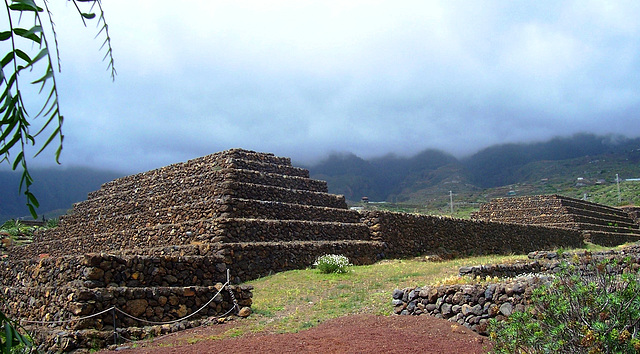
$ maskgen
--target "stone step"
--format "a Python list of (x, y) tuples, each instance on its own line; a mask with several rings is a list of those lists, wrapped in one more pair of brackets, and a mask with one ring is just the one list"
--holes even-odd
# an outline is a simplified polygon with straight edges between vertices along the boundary
[(228, 181), (186, 189), (182, 189), (179, 194), (172, 190), (164, 193), (151, 196), (143, 196), (106, 204), (99, 199), (88, 200), (74, 204), (72, 214), (61, 218), (61, 226), (79, 222), (91, 222), (95, 220), (109, 219), (117, 215), (125, 216), (148, 211), (156, 211), (182, 205), (198, 203), (215, 203), (215, 200), (227, 196), (245, 199), (253, 199), (267, 201), (278, 201), (286, 203), (298, 204), (343, 209), (347, 209), (346, 201), (343, 196), (326, 193), (303, 190), (298, 190), (274, 186)]
[(360, 223), (361, 215), (358, 211), (340, 208), (285, 203), (277, 201), (266, 201), (238, 198), (228, 198), (225, 205), (228, 205), (229, 209), (227, 215), (234, 218), (267, 219), (278, 220), (328, 221), (348, 223)]
[(14, 267), (0, 267), (0, 282), (1, 286), (18, 287), (79, 287), (92, 288), (115, 287), (167, 287), (210, 286), (227, 281), (227, 266), (224, 255), (213, 252), (204, 256), (198, 255), (177, 256), (163, 255), (122, 255), (102, 253), (56, 257), (49, 257), (38, 260), (23, 260), (14, 262)]
[[(308, 178), (267, 173), (250, 170), (237, 170), (227, 168), (208, 171), (202, 174), (190, 175), (180, 179), (162, 179), (154, 180), (152, 184), (146, 185), (145, 187), (125, 188), (121, 186), (122, 190), (118, 192), (104, 193), (91, 193), (89, 199), (91, 203), (83, 203), (90, 205), (94, 204), (101, 205), (135, 201), (142, 199), (177, 190), (190, 189), (200, 186), (216, 185), (227, 180), (295, 189), (327, 193), (328, 190), (326, 181), (315, 180)], [(88, 207), (81, 209), (79, 204), (77, 207), (79, 212), (86, 211)]]
[(497, 198), (493, 199), (488, 203), (482, 204), (480, 208), (480, 212), (507, 209), (517, 209), (522, 208), (526, 209), (531, 208), (538, 208), (557, 207), (561, 206), (560, 200), (554, 195), (541, 195), (543, 196), (528, 197), (530, 196), (517, 197)]
[(158, 169), (124, 177), (103, 184), (100, 190), (89, 193), (89, 199), (117, 193), (138, 188), (144, 188), (148, 185), (154, 184), (159, 180), (181, 180), (194, 175), (200, 175), (223, 169), (243, 169), (290, 176), (295, 177), (309, 178), (309, 174), (308, 170), (298, 167), (294, 167), (289, 164), (276, 164), (253, 160), (243, 160), (245, 159), (226, 156), (224, 153), (210, 155), (192, 160), (163, 167)]
[(204, 219), (175, 224), (167, 224), (139, 229), (132, 229), (96, 234), (88, 234), (76, 237), (65, 237), (63, 228), (51, 237), (43, 237), (44, 241), (36, 242), (26, 245), (12, 247), (10, 254), (11, 259), (26, 259), (47, 256), (59, 257), (67, 255), (106, 252), (117, 252), (124, 249), (142, 250), (163, 245), (184, 245), (195, 243), (262, 241), (324, 240), (353, 239), (368, 239), (368, 227), (363, 224), (342, 223), (332, 222), (264, 220), (256, 219)]
[(618, 217), (627, 218), (629, 214), (620, 209), (604, 205), (567, 197), (555, 195), (539, 196), (532, 197), (526, 196), (522, 197), (502, 198), (493, 199), (490, 203), (483, 204), (480, 209), (478, 215), (485, 215), (491, 212), (495, 213), (504, 212), (507, 210), (531, 210), (535, 209), (542, 210), (554, 210), (561, 207), (570, 207), (579, 210), (586, 210), (599, 213), (605, 215), (614, 215)]
[[(351, 240), (338, 240), (336, 241), (303, 241), (281, 242), (249, 242), (206, 244), (194, 244), (178, 246), (166, 246), (151, 248), (144, 250), (145, 254), (151, 256), (160, 255), (179, 256), (200, 255), (204, 256), (215, 255), (223, 255), (232, 275), (232, 282), (241, 283), (287, 270), (302, 269), (312, 266), (317, 257), (328, 254), (338, 254), (346, 256), (354, 265), (363, 265), (372, 264), (382, 259), (388, 251), (388, 246), (385, 242), (377, 241)], [(122, 252), (127, 255), (134, 254), (135, 250), (123, 250)]]
[(617, 220), (619, 219), (602, 219), (598, 213), (588, 211), (583, 214), (597, 215), (594, 217), (572, 213), (561, 213), (561, 210), (558, 213), (544, 214), (531, 209), (531, 213), (524, 212), (519, 214), (517, 211), (509, 211), (501, 213), (491, 213), (490, 216), (480, 215), (473, 216), (484, 220), (513, 223), (528, 224), (556, 225), (560, 227), (564, 224), (582, 223), (595, 225), (610, 226), (632, 230), (639, 230), (638, 225), (632, 223), (627, 219)]
[(640, 235), (640, 230), (636, 229), (631, 229), (613, 226), (606, 225), (594, 224), (579, 222), (573, 222), (575, 223), (563, 224), (555, 224), (551, 223), (549, 224), (545, 224), (545, 226), (560, 227), (572, 228), (577, 230), (588, 231), (597, 231), (615, 234), (635, 234)]
[(85, 214), (70, 214), (64, 219), (59, 228), (37, 233), (35, 237), (35, 241), (42, 241), (72, 237), (77, 237), (88, 234), (123, 231), (128, 229), (145, 228), (167, 224), (177, 224), (194, 220), (220, 218), (225, 217), (263, 219), (287, 220), (327, 221), (358, 223), (360, 219), (360, 213), (350, 210), (276, 202), (234, 198), (226, 197), (206, 200), (201, 202), (160, 209), (142, 210), (138, 213), (123, 215), (117, 215), (110, 218), (106, 216), (90, 217)]
[(313, 221), (289, 220), (285, 221), (279, 220), (246, 219), (242, 218), (230, 218), (228, 219), (222, 219), (217, 226), (217, 234), (221, 236), (222, 241), (234, 243), (239, 242), (278, 242), (332, 240), (370, 240), (369, 229), (365, 224)]
[(577, 199), (567, 199), (562, 199), (563, 206), (573, 208), (573, 210), (582, 210), (596, 212), (600, 214), (607, 215), (615, 216), (623, 218), (629, 218), (629, 214), (621, 209), (601, 204), (597, 204)]
[(581, 217), (603, 220), (605, 223), (610, 221), (620, 223), (629, 224), (633, 223), (627, 214), (607, 214), (592, 210), (582, 209), (572, 206), (561, 206), (559, 207), (537, 208), (503, 209), (501, 210), (483, 211), (474, 213), (473, 218), (479, 219), (503, 221), (507, 221), (514, 218), (524, 219), (529, 218), (544, 217), (548, 218), (559, 217), (566, 215), (571, 215), (574, 219)]

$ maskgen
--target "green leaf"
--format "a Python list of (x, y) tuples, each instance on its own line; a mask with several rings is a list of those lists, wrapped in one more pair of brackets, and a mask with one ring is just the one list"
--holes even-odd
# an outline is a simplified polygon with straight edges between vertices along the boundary
[(63, 146), (62, 143), (64, 139), (64, 135), (61, 134), (60, 137), (60, 144), (57, 149), (55, 155), (55, 159), (56, 163), (60, 164), (59, 158), (62, 151)]
[(11, 5), (8, 7), (12, 10), (19, 11), (30, 11), (39, 12), (43, 11), (43, 9), (37, 6), (35, 2), (32, 0), (13, 0)]
[(14, 28), (13, 30), (15, 34), (24, 38), (29, 39), (39, 44), (41, 43), (41, 38), (29, 30), (22, 28)]
[(0, 148), (0, 155), (4, 154), (10, 150), (20, 139), (22, 134), (16, 133), (10, 141)]
[(18, 124), (19, 120), (16, 119), (8, 123), (8, 126), (3, 128), (3, 132), (1, 136), (0, 137), (0, 141), (4, 141), (6, 137), (8, 137), (10, 133), (14, 130), (15, 126)]
[(96, 14), (94, 13), (81, 13), (81, 16), (87, 19), (92, 19), (96, 17)]
[(22, 151), (20, 151), (16, 157), (12, 166), (12, 170), (16, 170), (16, 169), (18, 165), (24, 158), (24, 152)]
[(0, 62), (0, 64), (2, 67), (3, 68), (7, 65), (13, 61), (14, 57), (14, 52), (10, 50)]
[(28, 54), (19, 49), (16, 49), (14, 52), (16, 56), (17, 56), (23, 60), (30, 64), (32, 63), (32, 59), (30, 58)]
[(9, 322), (6, 322), (4, 328), (5, 326), (5, 332), (6, 348), (5, 352), (10, 354), (13, 343), (12, 345), (13, 336), (13, 327), (11, 326)]
[(43, 145), (34, 156), (34, 157), (39, 155), (51, 142), (61, 131), (61, 127), (59, 125), (54, 131)]
[(35, 219), (39, 218), (38, 217), (37, 213), (33, 205), (32, 205), (28, 203), (27, 202), (27, 206), (30, 212), (31, 216)]
[(30, 65), (34, 65), (37, 62), (44, 57), (46, 57), (49, 53), (47, 48), (43, 48), (32, 60), (30, 64)]
[(2, 31), (4, 32), (0, 32), (0, 41), (4, 41), (10, 38), (11, 38), (11, 31)]
[(39, 207), (39, 203), (35, 196), (30, 192), (26, 191), (28, 192), (25, 192), (26, 196), (30, 203), (32, 203), (35, 207)]
[(44, 75), (40, 78), (30, 83), (34, 84), (42, 82), (43, 84), (44, 85), (48, 79), (52, 78), (54, 74), (52, 70), (48, 70), (51, 68), (48, 68), (48, 69)]
[[(27, 31), (24, 35), (29, 35), (33, 34), (36, 35), (43, 32), (42, 26), (38, 25), (34, 25), (32, 28)], [(40, 38), (40, 36), (37, 37)]]

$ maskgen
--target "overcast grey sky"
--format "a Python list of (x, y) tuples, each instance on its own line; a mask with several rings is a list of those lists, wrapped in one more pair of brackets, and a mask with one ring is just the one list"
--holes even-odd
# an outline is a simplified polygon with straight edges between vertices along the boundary
[[(461, 156), (497, 143), (538, 141), (583, 132), (640, 136), (638, 113), (640, 106), (640, 1), (374, 1), (219, 1), (111, 0), (102, 2), (110, 30), (118, 74), (115, 82), (111, 82), (93, 24), (84, 30), (72, 6), (58, 0), (52, 2), (59, 38), (63, 72), (58, 77), (65, 124), (62, 165), (82, 165), (138, 172), (236, 147), (274, 153), (307, 164), (334, 152), (349, 151), (366, 158), (391, 153), (409, 155), (433, 147)], [(51, 152), (36, 159), (44, 164), (52, 161)]]

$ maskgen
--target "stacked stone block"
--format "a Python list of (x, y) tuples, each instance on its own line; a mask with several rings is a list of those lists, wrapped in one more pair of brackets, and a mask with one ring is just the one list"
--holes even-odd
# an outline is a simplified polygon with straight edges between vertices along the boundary
[(638, 224), (633, 219), (630, 213), (622, 209), (559, 195), (546, 195), (542, 196), (529, 196), (506, 198), (497, 198), (488, 203), (481, 206), (480, 210), (472, 215), (472, 219), (498, 222), (568, 228), (581, 231), (586, 240), (606, 246), (611, 246), (640, 240), (640, 230)]

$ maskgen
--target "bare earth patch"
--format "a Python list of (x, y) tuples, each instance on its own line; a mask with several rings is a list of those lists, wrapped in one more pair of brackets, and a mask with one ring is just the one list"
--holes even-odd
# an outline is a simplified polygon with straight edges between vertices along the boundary
[(117, 353), (178, 353), (182, 354), (199, 353), (277, 352), (282, 353), (408, 353), (412, 352), (427, 353), (486, 353), (492, 348), (489, 340), (464, 327), (445, 320), (429, 316), (395, 316), (351, 315), (327, 321), (313, 328), (295, 333), (275, 334), (262, 333), (248, 334), (235, 338), (215, 339), (219, 335), (242, 325), (242, 320), (224, 324), (192, 329), (176, 333), (148, 342), (139, 342), (137, 348), (117, 350)]

